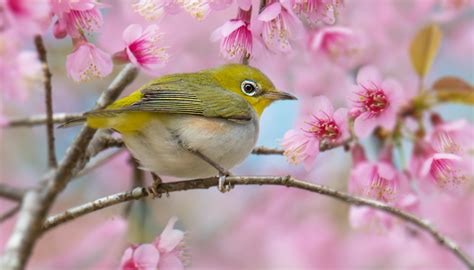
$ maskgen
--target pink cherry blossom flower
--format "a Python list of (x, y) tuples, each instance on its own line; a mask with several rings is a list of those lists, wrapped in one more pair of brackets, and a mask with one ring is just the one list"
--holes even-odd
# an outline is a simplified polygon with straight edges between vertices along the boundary
[(358, 37), (352, 29), (338, 26), (332, 27), (325, 27), (314, 33), (310, 42), (310, 49), (326, 56), (334, 62), (344, 65), (354, 65), (354, 61), (356, 57), (360, 52), (360, 43)]
[(156, 20), (161, 18), (165, 14), (175, 14), (179, 12), (180, 8), (179, 4), (177, 0), (137, 0), (133, 2), (132, 6), (135, 12), (136, 12), (148, 20)]
[(467, 174), (470, 166), (464, 162), (463, 158), (459, 156), (454, 154), (444, 153), (435, 153), (424, 161), (420, 169), (420, 176), (436, 184), (442, 188), (452, 189), (460, 186), (466, 183), (468, 179), (473, 180), (473, 175), (468, 176)]
[(281, 144), (284, 149), (284, 154), (290, 163), (297, 164), (302, 162), (307, 170), (311, 169), (315, 159), (320, 151), (320, 146), (324, 144), (333, 144), (340, 143), (349, 137), (347, 118), (347, 109), (341, 108), (335, 111), (328, 98), (323, 96), (319, 96), (314, 99), (315, 107), (311, 120), (307, 122), (305, 128), (301, 129), (294, 129), (287, 131)]
[(247, 11), (241, 9), (240, 8), (236, 19), (232, 19), (214, 31), (211, 37), (211, 40), (215, 41), (220, 39), (221, 41), (220, 49), (221, 53), (225, 58), (232, 59), (238, 56), (243, 56), (248, 57), (252, 54), (253, 40), (252, 33), (250, 29), (250, 24), (251, 8)]
[(142, 68), (146, 71), (151, 73), (156, 72), (158, 68), (162, 67), (166, 62), (169, 57), (164, 48), (160, 46), (162, 36), (157, 25), (149, 25), (144, 32), (140, 25), (132, 24), (125, 29), (123, 33), (123, 38), (126, 46), (124, 50), (115, 54), (113, 58), (122, 61), (130, 62), (136, 66)]
[(471, 158), (451, 153), (445, 153), (436, 151), (427, 141), (418, 141), (415, 145), (413, 155), (410, 164), (410, 170), (414, 176), (421, 180), (419, 184), (422, 188), (429, 188), (434, 185), (443, 190), (450, 192), (459, 193), (466, 184), (471, 183), (474, 179), (474, 172)]
[(85, 32), (95, 32), (99, 30), (103, 23), (103, 18), (99, 9), (105, 5), (101, 4), (94, 0), (80, 0), (76, 1), (70, 0), (51, 0), (53, 12), (57, 17), (57, 20), (54, 26), (53, 32), (56, 38), (63, 38), (68, 34), (74, 38), (78, 38)]
[(304, 131), (300, 129), (291, 129), (285, 133), (284, 137), (281, 144), (284, 150), (284, 154), (290, 164), (297, 164), (302, 163), (307, 170), (311, 169), (315, 159), (319, 152), (319, 141), (315, 137)]
[[(402, 173), (396, 170), (392, 163), (392, 154), (393, 148), (391, 144), (386, 146), (379, 152), (379, 160), (375, 162), (367, 161), (364, 150), (361, 145), (357, 144), (352, 148), (353, 166), (350, 176), (349, 183), (349, 191), (354, 194), (371, 198), (408, 211), (416, 211), (419, 202), (418, 197), (413, 194), (409, 185), (407, 177)], [(393, 217), (387, 214), (369, 207), (351, 207), (349, 217), (351, 225), (356, 228), (366, 227), (370, 227), (379, 231), (390, 229), (394, 223)]]
[(314, 99), (315, 109), (311, 120), (307, 124), (311, 127), (307, 131), (319, 141), (318, 145), (322, 143), (336, 144), (341, 142), (349, 137), (348, 124), (348, 112), (346, 108), (340, 108), (335, 111), (331, 103), (327, 97), (323, 96), (319, 96)]
[(392, 151), (393, 147), (390, 145), (384, 147), (379, 154), (380, 156), (378, 162), (371, 162), (366, 160), (365, 153), (362, 147), (358, 144), (352, 148), (353, 162), (353, 167), (351, 171), (349, 183), (349, 191), (355, 194), (364, 196), (384, 202), (394, 202), (401, 183), (404, 176), (396, 170), (396, 169), (392, 164)]
[(470, 125), (464, 118), (459, 120), (450, 122), (442, 122), (435, 125), (432, 131), (427, 134), (426, 141), (431, 144), (432, 148), (439, 152), (456, 154), (461, 155), (467, 154), (474, 149), (472, 142), (472, 138), (474, 138), (474, 126)]
[(286, 2), (280, 2), (273, 0), (267, 2), (267, 5), (259, 15), (258, 20), (263, 22), (262, 37), (265, 44), (270, 50), (285, 53), (291, 51), (291, 47), (290, 40), (293, 30), (291, 29), (296, 22), (296, 21), (291, 12), (291, 9), (286, 7)]
[(51, 8), (49, 0), (37, 0), (33, 3), (27, 0), (4, 0), (0, 2), (2, 14), (2, 27), (10, 27), (22, 34), (30, 36), (36, 34), (40, 34), (46, 30), (50, 21), (50, 12)]
[(101, 78), (106, 76), (111, 73), (113, 66), (111, 57), (109, 55), (98, 48), (95, 45), (84, 40), (75, 42), (75, 48), (73, 52), (67, 56), (66, 65), (68, 75), (76, 81), (87, 81), (97, 77)]
[(349, 190), (353, 193), (385, 202), (389, 202), (394, 201), (400, 181), (398, 173), (391, 163), (378, 161), (380, 162), (363, 162), (357, 165), (352, 169), (349, 184)]
[(352, 100), (355, 110), (357, 108), (359, 116), (355, 119), (354, 126), (354, 131), (357, 136), (361, 138), (366, 138), (373, 132), (375, 128), (379, 126), (389, 130), (393, 130), (397, 120), (397, 113), (403, 102), (403, 90), (401, 86), (396, 80), (390, 79), (382, 80), (380, 73), (374, 66), (365, 66), (358, 71), (357, 80), (357, 86), (355, 86), (355, 95)]
[(173, 228), (178, 218), (172, 217), (165, 228), (159, 237), (157, 237), (153, 243), (134, 245), (126, 249), (121, 260), (120, 269), (126, 270), (155, 269), (165, 270), (170, 269), (185, 269), (181, 258), (182, 252), (182, 242), (185, 234), (181, 231)]
[(313, 25), (319, 23), (317, 22), (322, 22), (326, 24), (334, 24), (336, 20), (338, 13), (338, 9), (342, 6), (343, 2), (342, 0), (291, 0), (291, 5), (296, 14), (309, 23)]

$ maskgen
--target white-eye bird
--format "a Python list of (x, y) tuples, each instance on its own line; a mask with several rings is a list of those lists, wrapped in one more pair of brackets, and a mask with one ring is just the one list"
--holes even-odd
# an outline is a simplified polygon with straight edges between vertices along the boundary
[(219, 182), (219, 190), (225, 191), (224, 183), (228, 170), (240, 163), (249, 155), (256, 144), (259, 132), (259, 118), (266, 107), (276, 100), (296, 99), (293, 95), (277, 90), (271, 81), (258, 69), (246, 65), (230, 64), (194, 73), (171, 74), (153, 80), (131, 94), (115, 102), (104, 109), (87, 112), (81, 120), (86, 121), (89, 127), (111, 129), (120, 133), (126, 146), (144, 169), (152, 172), (156, 175), (183, 178), (196, 178), (220, 175)]

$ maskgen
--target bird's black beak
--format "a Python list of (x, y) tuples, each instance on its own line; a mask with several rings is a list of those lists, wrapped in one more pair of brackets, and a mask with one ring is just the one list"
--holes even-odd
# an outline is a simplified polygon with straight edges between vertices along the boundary
[(286, 92), (280, 91), (271, 91), (263, 94), (263, 96), (269, 99), (274, 100), (297, 100), (297, 98), (293, 95)]

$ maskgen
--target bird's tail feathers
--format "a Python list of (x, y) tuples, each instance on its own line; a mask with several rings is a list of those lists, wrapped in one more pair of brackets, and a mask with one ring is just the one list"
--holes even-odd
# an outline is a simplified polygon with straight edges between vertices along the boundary
[(69, 120), (62, 124), (57, 127), (60, 128), (67, 128), (77, 126), (84, 124), (87, 120), (88, 119), (84, 116), (82, 116), (74, 119)]

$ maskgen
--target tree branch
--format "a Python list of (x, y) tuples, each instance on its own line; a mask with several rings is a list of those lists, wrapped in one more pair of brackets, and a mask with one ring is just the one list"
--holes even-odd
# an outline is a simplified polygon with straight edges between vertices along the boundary
[(57, 168), (57, 161), (55, 151), (55, 144), (53, 119), (52, 96), (52, 88), (51, 79), (52, 75), (49, 69), (47, 58), (47, 54), (42, 37), (40, 35), (36, 35), (34, 39), (35, 44), (39, 59), (42, 65), (42, 67), (44, 78), (45, 97), (46, 117), (47, 142), (48, 152), (48, 164), (50, 168)]
[(15, 215), (20, 209), (21, 208), (21, 204), (19, 203), (12, 208), (0, 216), (0, 223), (2, 223)]
[[(4, 128), (25, 127), (31, 127), (39, 125), (47, 124), (47, 114), (38, 114), (40, 115), (35, 115), (27, 117), (17, 118), (12, 119), (7, 121), (3, 126)], [(52, 122), (55, 124), (61, 124), (82, 117), (82, 113), (75, 113), (71, 114), (65, 113), (55, 113), (52, 117)]]
[[(308, 191), (331, 197), (342, 202), (357, 206), (367, 206), (382, 211), (414, 225), (423, 231), (428, 233), (441, 245), (446, 248), (463, 262), (467, 266), (471, 269), (474, 267), (474, 263), (462, 249), (457, 244), (434, 228), (430, 223), (402, 210), (374, 200), (354, 196), (325, 186), (299, 180), (290, 176), (278, 177), (280, 176), (230, 176), (225, 179), (232, 185), (276, 185), (290, 187)], [(43, 225), (43, 230), (48, 230), (68, 221), (98, 210), (124, 202), (144, 198), (150, 194), (148, 188), (138, 187), (127, 192), (123, 192), (107, 196), (96, 200), (70, 209), (62, 213), (49, 217)], [(162, 183), (156, 191), (160, 194), (167, 194), (171, 192), (182, 191), (194, 189), (207, 189), (218, 185), (218, 177), (207, 178), (166, 183)]]
[[(45, 178), (46, 182), (41, 188), (28, 191), (24, 197), (22, 207), (15, 227), (6, 245), (4, 253), (0, 259), (0, 269), (24, 269), (27, 261), (36, 242), (42, 231), (41, 226), (49, 210), (60, 191), (64, 189), (67, 184), (77, 171), (77, 164), (83, 157), (86, 149), (97, 130), (84, 126), (81, 130), (79, 134), (69, 148), (64, 158), (61, 162), (56, 170), (52, 170)], [(126, 86), (133, 81), (137, 74), (137, 69), (128, 64), (117, 76), (106, 90), (102, 94), (99, 99), (95, 108), (103, 108), (117, 98)]]
[(10, 186), (5, 184), (0, 183), (0, 197), (14, 201), (21, 201), (23, 197), (27, 190), (19, 188)]

